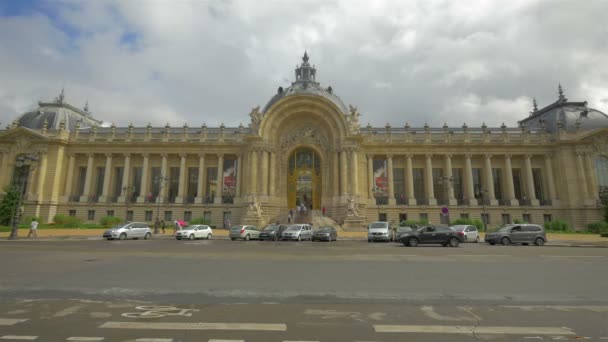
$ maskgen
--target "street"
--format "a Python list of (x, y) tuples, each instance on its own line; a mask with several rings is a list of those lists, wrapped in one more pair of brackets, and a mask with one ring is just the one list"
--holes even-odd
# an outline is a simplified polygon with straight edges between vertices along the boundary
[(4, 267), (0, 283), (0, 340), (77, 341), (414, 341), (480, 341), (541, 341), (583, 339), (594, 341), (608, 340), (607, 248), (538, 247), (528, 246), (490, 246), (486, 244), (464, 244), (457, 248), (430, 246), (411, 248), (395, 243), (369, 243), (360, 241), (316, 242), (277, 242), (213, 240), (183, 241), (156, 237), (151, 240), (107, 241), (96, 239), (73, 241), (0, 241), (0, 254)]

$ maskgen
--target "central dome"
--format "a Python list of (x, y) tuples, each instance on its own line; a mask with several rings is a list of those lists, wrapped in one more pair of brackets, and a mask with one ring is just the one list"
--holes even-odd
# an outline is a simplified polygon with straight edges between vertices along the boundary
[(321, 87), (319, 83), (315, 81), (316, 75), (316, 69), (308, 63), (309, 58), (306, 52), (302, 58), (302, 65), (295, 69), (296, 80), (289, 88), (284, 89), (280, 86), (277, 92), (264, 107), (262, 112), (265, 113), (276, 103), (283, 98), (292, 95), (310, 95), (321, 96), (329, 100), (337, 106), (342, 113), (347, 113), (347, 108), (340, 98), (334, 94), (331, 87), (325, 88)]

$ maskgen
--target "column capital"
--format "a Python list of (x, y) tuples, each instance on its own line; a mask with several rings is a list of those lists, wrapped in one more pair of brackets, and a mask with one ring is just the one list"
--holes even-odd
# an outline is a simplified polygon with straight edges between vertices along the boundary
[(471, 159), (472, 158), (472, 154), (464, 154), (465, 159)]
[(151, 153), (141, 153), (142, 157), (145, 158), (149, 158), (150, 154)]
[(366, 157), (369, 159), (373, 159), (374, 158), (374, 154), (368, 154), (370, 153), (366, 154)]
[(215, 155), (219, 158), (223, 158), (224, 157), (224, 153), (218, 153)]
[(123, 156), (126, 158), (130, 158), (131, 157), (131, 153), (123, 153)]
[(67, 155), (69, 158), (74, 158), (76, 155), (76, 153), (72, 152), (68, 152)]
[(206, 153), (202, 152), (203, 153), (198, 153), (199, 158), (204, 160), (206, 155)]
[(450, 153), (448, 153), (444, 155), (446, 159), (451, 159), (452, 158), (452, 154)]
[(180, 158), (184, 159), (185, 157), (186, 159), (188, 154), (186, 153), (179, 153)]
[(109, 159), (111, 159), (113, 155), (112, 153), (105, 153), (105, 156)]
[(160, 153), (160, 156), (165, 159), (168, 157), (168, 153)]
[(553, 153), (547, 153), (544, 155), (545, 159), (549, 159), (549, 160), (553, 158), (554, 157)]
[(433, 158), (433, 154), (431, 153), (427, 153), (426, 155), (425, 153), (425, 158), (427, 159), (431, 159)]
[(411, 153), (407, 153), (404, 155), (406, 159), (410, 159), (413, 158), (414, 155)]
[(510, 154), (506, 154), (504, 155), (505, 159), (511, 159), (512, 157), (512, 155)]
[(484, 154), (484, 158), (489, 159), (490, 159), (494, 156), (491, 154)]
[(387, 154), (386, 155), (387, 159), (392, 159), (394, 155), (391, 153)]
[(525, 154), (523, 155), (525, 159), (530, 159), (534, 156), (531, 154)]
[(96, 153), (89, 153), (91, 152), (84, 154), (88, 157), (86, 158), (94, 158), (95, 154)]

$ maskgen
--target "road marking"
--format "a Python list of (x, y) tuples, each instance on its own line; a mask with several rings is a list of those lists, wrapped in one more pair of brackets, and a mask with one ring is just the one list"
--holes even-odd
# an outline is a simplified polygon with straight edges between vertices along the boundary
[(0, 325), (15, 325), (15, 324), (27, 321), (29, 319), (10, 319), (0, 318)]
[(103, 341), (104, 339), (104, 337), (70, 337), (65, 340), (67, 341)]
[(456, 334), (515, 334), (538, 335), (575, 335), (569, 328), (553, 327), (520, 327), (498, 326), (451, 326), (429, 325), (374, 325), (375, 331), (379, 333), (383, 332), (402, 333), (433, 333)]
[(26, 336), (8, 335), (3, 335), (5, 336), (1, 336), (0, 339), (7, 340), (35, 340), (39, 337), (37, 336)]
[(585, 256), (587, 255), (580, 256), (576, 256), (558, 255), (541, 255), (541, 257), (550, 258), (604, 258), (604, 256)]
[(194, 323), (164, 322), (152, 323), (154, 322), (107, 322), (98, 327), (103, 328), (126, 329), (145, 329), (168, 330), (240, 330), (263, 331), (286, 331), (287, 327), (286, 324), (269, 324), (247, 323), (206, 323), (202, 322)]
[(207, 342), (246, 342), (243, 340), (232, 340), (216, 339), (211, 339)]
[(174, 341), (173, 338), (139, 338), (134, 341), (138, 342), (172, 342)]

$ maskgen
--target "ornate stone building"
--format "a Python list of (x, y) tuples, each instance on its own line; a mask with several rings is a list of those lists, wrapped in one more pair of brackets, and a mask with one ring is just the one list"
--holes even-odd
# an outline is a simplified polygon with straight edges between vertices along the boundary
[[(379, 127), (361, 126), (358, 108), (345, 105), (331, 87), (323, 88), (316, 80), (316, 71), (305, 54), (295, 72), (295, 81), (287, 88), (280, 87), (263, 109), (252, 108), (249, 126), (151, 127), (105, 127), (85, 109), (81, 110), (66, 103), (63, 93), (52, 102), (40, 103), (37, 109), (22, 115), (0, 133), (0, 185), (16, 184), (23, 188), (25, 216), (37, 216), (47, 223), (57, 214), (74, 215), (86, 221), (96, 221), (107, 215), (145, 221), (206, 218), (219, 227), (224, 223), (286, 221), (289, 210), (301, 215), (325, 208), (328, 216), (348, 227), (359, 227), (372, 220), (427, 220), (435, 224), (456, 217), (483, 218), (492, 226), (518, 219), (536, 223), (563, 218), (580, 228), (601, 218), (600, 193), (608, 188), (608, 117), (582, 102), (568, 102), (560, 88), (557, 101), (522, 118), (518, 127), (467, 127), (429, 127), (391, 126)], [(38, 156), (34, 165), (20, 166), (16, 161), (32, 153)]]

